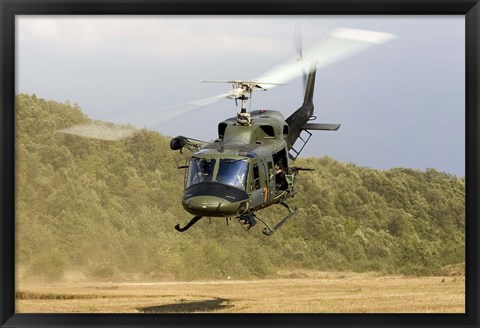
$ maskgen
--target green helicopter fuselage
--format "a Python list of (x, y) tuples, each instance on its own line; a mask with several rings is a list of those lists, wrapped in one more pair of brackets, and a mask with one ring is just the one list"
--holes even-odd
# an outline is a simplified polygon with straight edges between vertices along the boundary
[(251, 111), (251, 122), (247, 125), (238, 124), (236, 117), (230, 118), (218, 124), (218, 139), (204, 146), (193, 154), (189, 161), (185, 179), (185, 190), (182, 202), (184, 209), (194, 215), (214, 217), (231, 217), (241, 215), (248, 210), (253, 211), (269, 206), (289, 197), (292, 193), (294, 175), (290, 173), (287, 152), (288, 125), (280, 112), (269, 110)]

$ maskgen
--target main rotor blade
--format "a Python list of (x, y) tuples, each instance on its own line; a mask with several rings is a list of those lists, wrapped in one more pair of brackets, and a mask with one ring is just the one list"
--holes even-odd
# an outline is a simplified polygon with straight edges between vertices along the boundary
[[(142, 122), (149, 122), (147, 126), (151, 126), (177, 118), (187, 114), (195, 109), (213, 104), (229, 97), (231, 93), (225, 93), (216, 96), (205, 98), (185, 104), (164, 108), (161, 111), (157, 109), (123, 116), (116, 119), (114, 121), (127, 122), (129, 124), (118, 124), (109, 122), (97, 121), (90, 123), (72, 126), (58, 131), (67, 134), (101, 140), (112, 141), (124, 139), (133, 136), (142, 130), (134, 125), (140, 126)], [(135, 122), (136, 119), (140, 122)]]
[(199, 108), (212, 105), (230, 97), (232, 92), (227, 92), (215, 96), (204, 98), (187, 103), (145, 111), (138, 112), (120, 117), (116, 120), (122, 122), (128, 122), (135, 125), (141, 125), (148, 121), (148, 126), (153, 126), (157, 124), (167, 122), (185, 115)]
[[(266, 80), (281, 83), (285, 83), (295, 78), (302, 76), (305, 71), (309, 72), (316, 67), (323, 68), (368, 48), (376, 44), (383, 44), (396, 37), (388, 33), (355, 29), (339, 28), (332, 31), (325, 42), (307, 51), (303, 51), (303, 58), (300, 60), (293, 58), (283, 64), (276, 67), (254, 80), (262, 81)], [(276, 86), (274, 83), (270, 85), (260, 85), (265, 88), (270, 89)]]
[(59, 132), (67, 134), (90, 138), (95, 139), (111, 141), (123, 139), (131, 136), (139, 132), (140, 130), (130, 125), (117, 125), (117, 124), (99, 121), (97, 121), (87, 124), (77, 125), (60, 130)]
[[(286, 83), (291, 80), (309, 73), (316, 68), (323, 68), (377, 44), (384, 44), (397, 36), (388, 33), (355, 29), (337, 28), (330, 33), (326, 41), (305, 52), (301, 43), (300, 30), (297, 31), (296, 44), (298, 55), (249, 82), (257, 83), (257, 87), (267, 90)], [(196, 109), (214, 104), (224, 99), (233, 99), (242, 95), (245, 91), (240, 88), (236, 88), (227, 92), (214, 96), (190, 102), (185, 104), (154, 110), (139, 112), (121, 117), (117, 120), (145, 126), (142, 122), (147, 122), (151, 126), (177, 118), (187, 114)], [(64, 133), (104, 140), (118, 140), (132, 136), (140, 130), (132, 125), (119, 125), (102, 122), (94, 122), (86, 125), (79, 125), (60, 130)], [(239, 82), (235, 80), (221, 82)], [(134, 122), (140, 118), (140, 122)]]
[[(396, 37), (392, 34), (381, 32), (354, 29), (340, 28), (333, 30), (326, 41), (320, 44), (306, 52), (303, 49), (301, 37), (301, 32), (298, 27), (295, 33), (295, 39), (297, 50), (299, 56), (294, 57), (257, 78), (251, 80), (250, 82), (257, 81), (257, 86), (265, 90), (271, 89), (277, 86), (282, 85), (291, 80), (309, 73), (316, 67), (323, 68), (349, 56), (361, 51), (375, 44), (382, 44)], [(178, 108), (173, 115), (164, 116), (156, 120), (156, 124), (176, 117), (181, 116), (198, 108), (213, 104), (227, 98), (233, 99), (242, 95), (245, 91), (239, 88), (236, 88), (225, 93), (215, 96), (191, 102), (187, 104), (178, 106), (173, 108)], [(201, 82), (215, 82), (228, 83), (243, 82), (236, 80), (219, 81), (213, 80), (207, 80)]]

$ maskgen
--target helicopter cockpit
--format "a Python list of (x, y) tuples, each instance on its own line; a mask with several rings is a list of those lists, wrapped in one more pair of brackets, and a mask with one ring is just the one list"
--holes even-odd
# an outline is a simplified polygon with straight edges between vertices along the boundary
[[(249, 165), (247, 160), (226, 158), (217, 159), (205, 158), (197, 158), (193, 157), (190, 161), (186, 186), (187, 188), (193, 185), (204, 182), (215, 182), (227, 185), (229, 185), (242, 190), (246, 190)], [(215, 175), (213, 174), (217, 171)]]
[(186, 187), (197, 184), (203, 182), (208, 182), (212, 181), (215, 164), (216, 160), (214, 159), (192, 158), (190, 161), (187, 182)]
[(240, 189), (245, 190), (247, 185), (248, 163), (246, 160), (226, 159), (220, 159), (218, 172), (216, 177), (216, 181), (224, 184), (231, 185)]

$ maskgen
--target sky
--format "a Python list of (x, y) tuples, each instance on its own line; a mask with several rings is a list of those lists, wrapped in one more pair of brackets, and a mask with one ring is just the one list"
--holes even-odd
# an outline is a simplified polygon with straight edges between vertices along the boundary
[[(376, 31), (394, 34), (396, 38), (384, 44), (378, 44), (317, 71), (314, 99), (316, 123), (342, 123), (339, 131), (315, 131), (302, 153), (302, 157), (321, 157), (326, 155), (340, 161), (377, 169), (404, 167), (423, 170), (430, 168), (465, 177), (465, 16), (194, 16), (49, 16), (16, 16), (16, 91), (62, 102), (77, 103), (90, 118), (145, 127), (169, 136), (181, 135), (206, 141), (215, 139), (219, 122), (236, 114), (235, 101), (228, 100), (196, 110), (187, 115), (167, 120), (177, 105), (223, 93), (231, 88), (228, 84), (201, 83), (202, 80), (252, 79), (296, 55), (295, 36), (300, 32), (304, 51), (324, 42), (328, 33), (336, 28), (350, 28)], [(302, 77), (267, 91), (259, 91), (253, 95), (251, 109), (269, 109), (281, 111), (286, 118), (301, 105), (303, 98)]]

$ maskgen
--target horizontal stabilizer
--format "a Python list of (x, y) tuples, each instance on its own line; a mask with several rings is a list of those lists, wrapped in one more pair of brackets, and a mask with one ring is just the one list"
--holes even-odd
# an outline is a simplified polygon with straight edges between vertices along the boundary
[(321, 130), (332, 131), (336, 131), (340, 128), (341, 124), (335, 124), (317, 123), (307, 123), (301, 126), (302, 131), (303, 130)]

